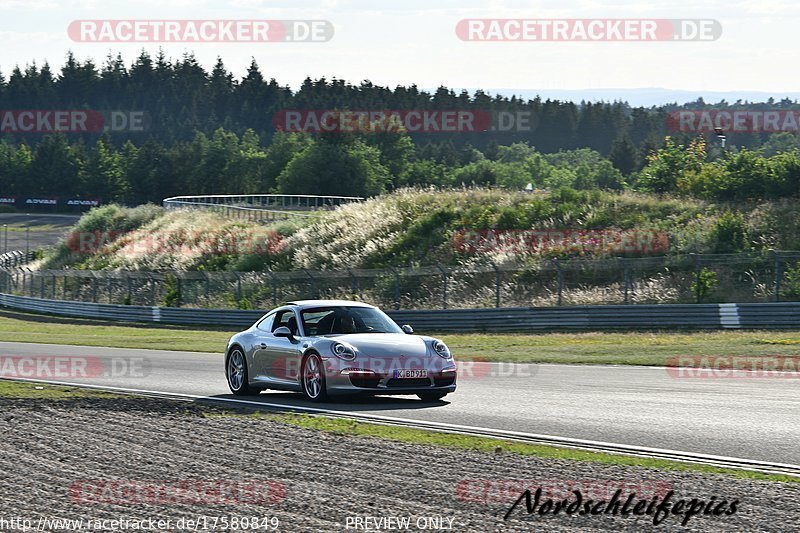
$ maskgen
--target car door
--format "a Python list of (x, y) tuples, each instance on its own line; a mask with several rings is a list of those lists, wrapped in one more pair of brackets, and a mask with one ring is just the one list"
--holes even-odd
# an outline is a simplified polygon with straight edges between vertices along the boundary
[(252, 362), (252, 371), (254, 380), (262, 380), (268, 376), (268, 370), (265, 366), (265, 362), (266, 358), (265, 351), (269, 343), (271, 343), (273, 338), (272, 331), (272, 327), (275, 317), (274, 311), (259, 321), (253, 331)]
[(272, 332), (267, 336), (259, 351), (259, 360), (264, 369), (264, 375), (273, 380), (284, 382), (296, 382), (296, 377), (299, 371), (301, 344), (297, 338), (276, 337), (273, 332), (279, 327), (290, 327), (295, 335), (300, 335), (295, 310), (290, 308), (277, 311), (271, 327)]

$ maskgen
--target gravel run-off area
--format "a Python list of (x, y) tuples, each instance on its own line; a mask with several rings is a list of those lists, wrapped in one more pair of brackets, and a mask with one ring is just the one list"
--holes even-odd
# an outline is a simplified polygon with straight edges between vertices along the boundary
[[(25, 522), (42, 531), (211, 531), (214, 523), (217, 531), (277, 530), (281, 531), (436, 530), (463, 531), (791, 531), (800, 525), (800, 484), (747, 480), (726, 476), (527, 457), (496, 450), (492, 453), (404, 443), (312, 430), (252, 416), (225, 416), (195, 404), (134, 397), (51, 400), (0, 398), (0, 531), (19, 531)], [(614, 492), (615, 487), (626, 488), (624, 499), (634, 486), (642, 498), (673, 489), (673, 500), (687, 499), (739, 501), (736, 514), (718, 516), (698, 514), (681, 527), (681, 517), (671, 515), (655, 527), (652, 515), (639, 516), (527, 514), (524, 502), (505, 521), (503, 517), (523, 488), (540, 487), (565, 495), (563, 487), (582, 488), (587, 497)], [(234, 527), (235, 519), (244, 517), (261, 519)], [(83, 524), (50, 522), (43, 519), (85, 520)], [(190, 528), (186, 521), (207, 517)]]

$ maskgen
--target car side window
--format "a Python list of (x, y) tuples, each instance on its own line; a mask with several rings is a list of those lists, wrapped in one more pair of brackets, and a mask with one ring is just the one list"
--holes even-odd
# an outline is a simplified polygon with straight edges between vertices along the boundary
[(258, 323), (256, 327), (261, 331), (268, 332), (272, 332), (272, 326), (275, 316), (274, 312), (263, 319)]
[(275, 315), (275, 319), (272, 325), (272, 333), (279, 327), (285, 326), (289, 328), (293, 333), (297, 333), (297, 323), (294, 312), (291, 308), (286, 310), (280, 311)]

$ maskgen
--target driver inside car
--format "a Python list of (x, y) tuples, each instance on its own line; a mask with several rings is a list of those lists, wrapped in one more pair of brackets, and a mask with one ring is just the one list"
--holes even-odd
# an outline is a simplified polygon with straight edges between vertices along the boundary
[(355, 320), (350, 314), (339, 317), (339, 333), (346, 334), (356, 333), (357, 331)]

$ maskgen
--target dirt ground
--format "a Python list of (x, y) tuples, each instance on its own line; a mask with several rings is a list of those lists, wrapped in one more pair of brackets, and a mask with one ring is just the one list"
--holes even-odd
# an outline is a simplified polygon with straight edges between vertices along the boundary
[[(45, 531), (358, 531), (370, 530), (519, 531), (789, 531), (800, 523), (800, 486), (719, 476), (524, 457), (510, 454), (463, 451), (320, 432), (253, 417), (230, 417), (213, 414), (213, 408), (148, 398), (125, 397), (63, 400), (0, 399), (0, 531), (40, 530)], [(704, 501), (739, 500), (737, 512), (731, 516), (696, 515), (682, 528), (680, 516), (668, 515), (660, 525), (653, 526), (653, 516), (528, 515), (522, 503), (506, 521), (502, 518), (522, 489), (540, 487), (557, 492), (565, 487), (580, 488), (587, 496), (614, 492), (616, 486), (634, 488), (643, 497), (674, 490), (673, 500), (697, 498)], [(55, 519), (80, 520), (84, 523), (55, 523)]]

